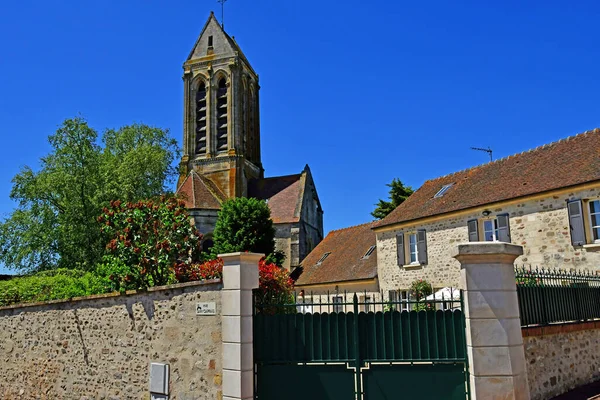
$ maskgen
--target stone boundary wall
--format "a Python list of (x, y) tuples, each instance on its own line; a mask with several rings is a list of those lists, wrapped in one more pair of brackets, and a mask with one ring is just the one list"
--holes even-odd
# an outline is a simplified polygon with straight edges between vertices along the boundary
[[(114, 400), (137, 399), (149, 399), (149, 366), (151, 362), (162, 362), (170, 365), (171, 398), (181, 400), (219, 399), (222, 394), (221, 281), (215, 280), (152, 288), (146, 292), (129, 292), (124, 295), (110, 294), (60, 301), (21, 305), (0, 308), (0, 400), (53, 399), (75, 400), (109, 399)], [(196, 316), (197, 302), (215, 302), (218, 315)]]
[(532, 400), (549, 399), (572, 389), (600, 379), (600, 321), (561, 324), (539, 327), (526, 327), (522, 329), (528, 377)]

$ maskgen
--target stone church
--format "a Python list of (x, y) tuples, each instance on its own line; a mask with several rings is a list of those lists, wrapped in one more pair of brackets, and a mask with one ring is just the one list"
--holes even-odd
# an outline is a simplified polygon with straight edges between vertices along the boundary
[(253, 197), (267, 201), (276, 231), (276, 248), (286, 253), (285, 267), (291, 270), (299, 266), (301, 262), (323, 238), (323, 213), (315, 185), (308, 165), (298, 174), (265, 178), (261, 159), (259, 109), (259, 87), (258, 76), (234, 39), (228, 36), (212, 12), (184, 65), (184, 126), (182, 170), (177, 191), (185, 200), (198, 229), (204, 236), (203, 246), (207, 250), (212, 244), (212, 235), (221, 203), (227, 199), (237, 197)]

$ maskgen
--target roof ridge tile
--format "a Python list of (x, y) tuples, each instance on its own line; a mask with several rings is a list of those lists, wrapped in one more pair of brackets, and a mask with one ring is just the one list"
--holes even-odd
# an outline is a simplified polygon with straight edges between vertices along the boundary
[(349, 226), (347, 227), (330, 230), (329, 233), (338, 232), (361, 227), (368, 225), (371, 225), (378, 221), (371, 221), (365, 223)]
[(516, 153), (508, 155), (504, 157), (486, 163), (480, 164), (460, 170), (452, 172), (451, 173), (434, 178), (426, 180), (425, 182), (440, 180), (443, 178), (449, 178), (454, 175), (462, 174), (488, 165), (502, 162), (511, 158), (523, 155), (528, 154), (535, 151), (550, 147), (554, 145), (574, 139), (592, 133), (596, 134), (600, 134), (600, 128), (596, 128), (582, 132), (548, 143), (535, 147), (531, 149)]

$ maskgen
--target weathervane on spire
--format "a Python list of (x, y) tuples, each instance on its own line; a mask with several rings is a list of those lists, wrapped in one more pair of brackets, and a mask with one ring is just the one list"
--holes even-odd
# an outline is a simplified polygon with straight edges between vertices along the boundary
[(221, 4), (222, 15), (221, 16), (221, 23), (223, 30), (224, 28), (224, 5), (227, 0), (217, 0), (217, 2)]

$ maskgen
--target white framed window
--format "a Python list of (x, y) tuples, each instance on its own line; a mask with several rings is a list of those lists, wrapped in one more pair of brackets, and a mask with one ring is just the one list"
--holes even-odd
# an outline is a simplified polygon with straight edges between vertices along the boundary
[(335, 296), (332, 298), (333, 302), (333, 312), (335, 313), (339, 313), (343, 312), (343, 296)]
[(467, 221), (467, 224), (469, 241), (476, 241), (480, 240), (485, 241), (497, 241), (509, 243), (511, 242), (510, 233), (509, 214), (499, 214), (495, 216), (488, 217), (486, 213), (484, 218), (478, 220), (474, 219)]
[(398, 291), (394, 290), (390, 290), (389, 292), (389, 296), (388, 300), (389, 304), (388, 309), (390, 310), (397, 311), (398, 309), (399, 295)]
[(405, 290), (406, 291), (401, 291), (401, 311), (410, 311), (411, 309), (411, 304), (407, 302), (411, 301), (410, 300), (410, 292)]
[(567, 204), (571, 242), (574, 247), (579, 246), (584, 246), (587, 244), (600, 244), (600, 199), (594, 198), (584, 200), (578, 199), (569, 201)]
[(499, 234), (498, 227), (498, 221), (495, 217), (494, 219), (488, 219), (483, 221), (483, 225), (484, 241), (498, 241)]
[(402, 232), (398, 232), (396, 235), (396, 241), (397, 261), (399, 266), (414, 266), (425, 265), (428, 263), (427, 252), (427, 246), (426, 231), (423, 229), (417, 229), (416, 231)]
[(367, 312), (374, 311), (373, 306), (373, 301), (371, 296), (362, 296), (361, 299), (363, 303), (363, 305), (362, 307), (364, 312)]
[(590, 228), (592, 236), (593, 243), (600, 243), (600, 200), (594, 200), (589, 202)]
[(417, 239), (417, 235), (416, 233), (412, 233), (408, 235), (409, 237), (409, 252), (410, 256), (409, 258), (410, 264), (417, 264), (418, 262), (418, 250)]

